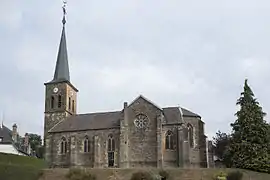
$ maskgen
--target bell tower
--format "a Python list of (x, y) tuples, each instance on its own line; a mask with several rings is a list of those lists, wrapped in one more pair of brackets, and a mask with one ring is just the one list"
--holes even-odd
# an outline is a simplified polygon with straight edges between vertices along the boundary
[(77, 93), (78, 91), (72, 83), (71, 84), (70, 77), (68, 59), (67, 47), (65, 30), (66, 20), (66, 3), (64, 3), (63, 10), (63, 17), (62, 24), (63, 24), (61, 37), (60, 42), (57, 59), (55, 69), (54, 76), (52, 80), (46, 83), (44, 83), (45, 87), (45, 110), (44, 115), (45, 113), (44, 124), (44, 140), (46, 139), (49, 130), (61, 121), (65, 120), (67, 116), (76, 114), (77, 110)]

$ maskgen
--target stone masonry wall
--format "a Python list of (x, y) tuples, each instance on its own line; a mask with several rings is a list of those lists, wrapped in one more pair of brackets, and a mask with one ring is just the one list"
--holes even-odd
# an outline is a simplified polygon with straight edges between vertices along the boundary
[(200, 154), (200, 158), (201, 164), (200, 162), (201, 167), (205, 167), (206, 169), (207, 165), (207, 152), (208, 154), (207, 149), (207, 141), (206, 143), (207, 139), (205, 138), (207, 138), (204, 133), (204, 122), (200, 120), (199, 122), (198, 120), (199, 126), (199, 138), (200, 136), (199, 143)]
[[(112, 134), (115, 141), (114, 167), (127, 167), (131, 168), (136, 167), (181, 167), (190, 168), (204, 167), (207, 162), (206, 155), (206, 144), (204, 132), (204, 124), (199, 118), (193, 117), (184, 117), (184, 121), (191, 124), (193, 128), (194, 146), (190, 146), (186, 136), (185, 129), (179, 134), (178, 126), (165, 124), (160, 118), (164, 118), (162, 115), (162, 110), (150, 102), (143, 98), (139, 98), (129, 106), (125, 105), (123, 116), (119, 121), (121, 122), (121, 127), (114, 129), (107, 129), (83, 131), (74, 132), (52, 133), (47, 138), (46, 152), (45, 157), (49, 161), (53, 167), (59, 167), (82, 166), (100, 168), (108, 167), (108, 155), (107, 151), (108, 141), (108, 136)], [(65, 119), (69, 114), (64, 107), (63, 111), (51, 110), (47, 103), (45, 110), (45, 133), (60, 121)], [(172, 131), (174, 135), (174, 149), (170, 150), (165, 150), (165, 137), (168, 130)], [(135, 126), (134, 121), (139, 114), (147, 116), (147, 121), (145, 128), (141, 129)], [(68, 143), (67, 154), (60, 154), (60, 144), (63, 137), (67, 139)], [(83, 150), (83, 140), (88, 137), (90, 144), (90, 152), (85, 153)], [(46, 89), (46, 96), (50, 94), (52, 87)], [(67, 85), (62, 87), (68, 89), (66, 93), (71, 93)], [(179, 142), (177, 147), (177, 139)], [(126, 123), (125, 127), (122, 125)]]
[[(76, 113), (76, 109), (77, 99), (76, 91), (73, 89), (66, 83), (58, 83), (54, 84), (48, 84), (46, 85), (45, 94), (45, 108), (44, 129), (44, 139), (46, 139), (47, 134), (50, 129), (61, 121), (65, 119), (68, 115), (75, 113)], [(74, 112), (71, 112), (68, 107), (69, 103), (69, 97), (71, 102), (72, 101), (74, 100)], [(61, 107), (58, 107), (58, 95), (62, 95), (61, 102)], [(51, 97), (54, 97), (54, 107), (51, 106)], [(58, 92), (54, 92), (54, 88), (58, 88)]]
[[(118, 165), (119, 141), (119, 129), (107, 129), (105, 130), (99, 130), (85, 131), (65, 133), (57, 133), (53, 134), (53, 145), (52, 150), (53, 155), (52, 157), (53, 165), (57, 167), (74, 166), (78, 166), (95, 167), (99, 168), (100, 167), (108, 167), (107, 145), (109, 135), (112, 134), (115, 140), (115, 167), (119, 166)], [(65, 155), (60, 154), (60, 143), (63, 136), (68, 140), (68, 151)], [(83, 144), (85, 137), (88, 137), (90, 144), (90, 153), (85, 153), (83, 148)], [(100, 145), (99, 152), (95, 152), (95, 137), (98, 137)], [(98, 157), (97, 158), (96, 153), (99, 153)], [(73, 142), (73, 145), (70, 143)]]
[[(163, 132), (162, 130), (163, 136), (163, 153), (164, 161), (163, 163), (164, 167), (177, 167), (177, 149), (176, 145), (177, 135), (176, 137), (177, 130), (175, 126), (173, 125), (164, 125), (163, 128)], [(174, 135), (174, 149), (172, 150), (165, 149), (165, 142), (166, 134), (168, 130), (172, 131)]]
[[(128, 116), (129, 136), (128, 134), (130, 144), (129, 149), (129, 160), (130, 168), (135, 167), (157, 167), (157, 130), (156, 132), (157, 126), (157, 117), (161, 112), (161, 110), (152, 104), (142, 98), (139, 98), (132, 104), (128, 108)], [(146, 115), (148, 119), (148, 123), (145, 129), (138, 129), (134, 124), (135, 117), (140, 114)]]
[(190, 168), (197, 168), (201, 167), (200, 147), (200, 143), (201, 135), (199, 125), (199, 119), (195, 117), (183, 117), (185, 122), (191, 124), (193, 128), (193, 130), (194, 146), (190, 145)]
[[(50, 146), (49, 144), (47, 148), (46, 142), (49, 141), (50, 143), (54, 143), (53, 140), (47, 140), (48, 131), (57, 124), (61, 121), (66, 119), (67, 116), (74, 114), (76, 114), (77, 97), (77, 93), (75, 89), (74, 89), (68, 84), (64, 82), (62, 83), (46, 84), (45, 95), (45, 103), (44, 124), (44, 144), (46, 148), (45, 149), (45, 154), (48, 154), (44, 157), (50, 157), (52, 156), (48, 156), (51, 152), (49, 147)], [(61, 95), (61, 105), (62, 106), (58, 107), (58, 96)], [(52, 107), (52, 103), (51, 98), (54, 97), (54, 102)], [(54, 88), (58, 88), (58, 92), (54, 92)], [(72, 107), (73, 102), (74, 103), (73, 108)], [(47, 159), (45, 160), (49, 161), (51, 160)]]

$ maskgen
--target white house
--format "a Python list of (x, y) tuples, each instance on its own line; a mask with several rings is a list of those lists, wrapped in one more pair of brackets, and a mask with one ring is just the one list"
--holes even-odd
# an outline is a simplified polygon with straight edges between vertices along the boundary
[(19, 155), (26, 156), (28, 155), (18, 150), (15, 146), (16, 145), (10, 144), (1, 144), (0, 142), (0, 151), (1, 153), (14, 154)]
[(29, 141), (27, 133), (24, 138), (20, 137), (17, 131), (17, 125), (15, 124), (13, 125), (13, 129), (11, 130), (5, 126), (1, 122), (0, 129), (0, 153), (14, 154), (19, 155), (25, 156), (29, 156), (30, 152), (30, 146)]

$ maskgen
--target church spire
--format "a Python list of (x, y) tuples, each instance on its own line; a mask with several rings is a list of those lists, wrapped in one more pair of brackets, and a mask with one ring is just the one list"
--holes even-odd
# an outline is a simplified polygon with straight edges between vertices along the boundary
[(63, 25), (61, 38), (59, 47), (57, 59), (54, 76), (53, 81), (53, 82), (64, 81), (70, 81), (69, 67), (68, 63), (68, 59), (67, 48), (65, 31), (66, 17), (66, 1), (64, 1), (63, 10), (63, 17), (62, 21)]
[(0, 126), (1, 130), (3, 127), (3, 123), (4, 125), (3, 121), (4, 123), (4, 112), (2, 112), (1, 122)]

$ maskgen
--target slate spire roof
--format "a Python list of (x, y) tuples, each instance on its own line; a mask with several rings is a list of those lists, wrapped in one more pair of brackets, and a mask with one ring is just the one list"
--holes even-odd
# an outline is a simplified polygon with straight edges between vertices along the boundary
[(65, 30), (66, 18), (66, 13), (65, 4), (63, 7), (63, 15), (62, 24), (63, 24), (61, 37), (59, 47), (57, 58), (54, 75), (53, 79), (50, 83), (60, 82), (64, 82), (66, 81), (70, 82), (70, 77), (68, 59), (67, 46)]
[(68, 59), (68, 55), (67, 46), (65, 29), (66, 21), (66, 2), (64, 2), (63, 11), (63, 16), (62, 23), (63, 27), (62, 28), (62, 32), (59, 46), (57, 58), (54, 75), (53, 80), (50, 81), (46, 83), (44, 83), (44, 85), (64, 82), (69, 84), (77, 93), (78, 91), (78, 89), (70, 83), (70, 76)]
[(67, 45), (66, 40), (65, 29), (65, 25), (66, 21), (64, 16), (63, 21), (63, 25), (61, 38), (59, 47), (57, 59), (54, 76), (53, 81), (53, 82), (64, 81), (70, 81), (69, 65), (68, 62)]

